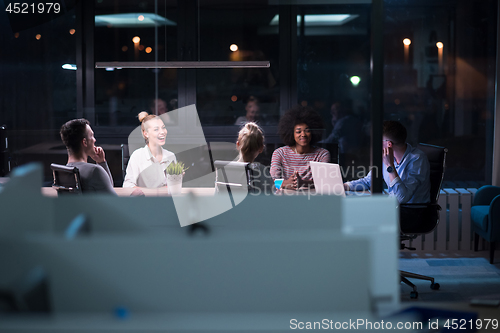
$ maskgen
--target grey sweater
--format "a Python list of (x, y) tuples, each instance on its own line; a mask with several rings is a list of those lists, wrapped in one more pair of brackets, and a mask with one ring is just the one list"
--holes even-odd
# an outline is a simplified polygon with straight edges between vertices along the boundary
[(96, 192), (112, 194), (117, 195), (113, 188), (113, 180), (108, 166), (106, 162), (95, 164), (83, 162), (74, 162), (72, 163), (68, 163), (67, 166), (73, 166), (78, 168), (80, 173), (82, 192), (85, 193), (89, 193)]

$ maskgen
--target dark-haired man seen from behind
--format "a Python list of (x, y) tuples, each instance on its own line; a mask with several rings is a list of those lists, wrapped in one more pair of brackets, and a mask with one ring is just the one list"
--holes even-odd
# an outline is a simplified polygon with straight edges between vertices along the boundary
[[(88, 120), (82, 118), (68, 121), (62, 126), (60, 132), (61, 138), (67, 149), (68, 153), (68, 161), (67, 166), (73, 166), (78, 168), (80, 173), (82, 193), (96, 192), (107, 193), (117, 195), (113, 188), (113, 180), (105, 158), (104, 150), (100, 147), (95, 146), (96, 139), (94, 137), (94, 133), (91, 128)], [(87, 163), (89, 155), (98, 164)]]
[[(407, 132), (404, 126), (400, 123), (396, 121), (385, 121), (383, 127), (383, 177), (388, 189), (389, 194), (395, 196), (399, 203), (426, 203), (430, 202), (430, 166), (426, 155), (420, 150), (406, 143)], [(371, 185), (372, 170), (366, 177), (350, 182), (344, 183), (345, 190), (369, 190)]]

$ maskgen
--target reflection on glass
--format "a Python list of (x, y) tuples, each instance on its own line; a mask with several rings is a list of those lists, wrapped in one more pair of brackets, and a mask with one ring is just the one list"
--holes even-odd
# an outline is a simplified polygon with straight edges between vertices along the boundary
[(246, 121), (255, 120), (261, 125), (276, 125), (279, 119), (279, 85), (278, 81), (279, 63), (279, 36), (277, 27), (270, 27), (271, 19), (278, 14), (278, 6), (271, 6), (266, 3), (248, 2), (237, 2), (225, 4), (215, 3), (211, 1), (201, 0), (199, 4), (200, 18), (199, 34), (200, 44), (199, 56), (201, 61), (270, 61), (271, 68), (197, 70), (197, 97), (196, 101), (202, 125), (240, 125)]
[[(167, 4), (163, 1), (148, 0), (140, 2), (133, 6), (119, 5), (105, 1), (97, 1), (96, 6), (95, 29), (95, 61), (161, 61), (177, 59), (177, 9), (175, 1)], [(96, 126), (135, 126), (137, 121), (137, 115), (141, 110), (160, 115), (170, 110), (177, 108), (177, 71), (173, 69), (110, 69), (95, 69), (95, 88)], [(177, 119), (169, 119), (169, 124), (175, 123)]]
[[(95, 72), (96, 92), (95, 96), (96, 100), (96, 126), (135, 126), (137, 121), (137, 114), (141, 111), (146, 111), (150, 113), (160, 115), (177, 108), (177, 69), (116, 69), (109, 71), (102, 69), (97, 69)], [(169, 119), (167, 123), (172, 124), (176, 122), (176, 119)]]
[[(430, 5), (419, 5), (410, 11), (395, 0), (390, 0), (385, 3), (386, 18), (385, 22), (384, 75), (384, 107), (386, 119), (401, 121), (408, 130), (408, 140), (410, 144), (427, 143), (447, 147), (449, 151), (445, 176), (445, 187), (478, 187), (491, 177), (491, 162), (493, 134), (493, 111), (494, 87), (488, 82), (494, 82), (495, 72), (484, 65), (488, 63), (495, 67), (497, 14), (497, 0), (484, 0), (477, 6), (471, 1), (457, 1), (451, 2), (437, 1)], [(401, 48), (401, 42), (405, 37), (412, 40), (407, 54)]]
[(370, 44), (369, 25), (370, 5), (349, 5), (345, 6), (323, 5), (304, 5), (298, 7), (297, 26), (297, 102), (304, 106), (310, 106), (320, 113), (325, 126), (324, 136), (319, 145), (336, 152), (332, 145), (338, 145), (339, 162), (343, 167), (368, 166), (370, 159), (369, 147), (370, 137), (370, 115), (369, 111), (370, 99)]

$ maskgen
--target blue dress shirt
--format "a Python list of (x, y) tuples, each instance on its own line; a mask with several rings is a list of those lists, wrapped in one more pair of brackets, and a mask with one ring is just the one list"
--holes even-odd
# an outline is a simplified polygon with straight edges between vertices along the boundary
[[(395, 196), (399, 203), (426, 203), (430, 202), (430, 166), (426, 155), (422, 151), (407, 144), (407, 148), (399, 164), (394, 160), (395, 169), (399, 176), (391, 182), (387, 170), (387, 166), (383, 163), (383, 174), (384, 180), (388, 188), (389, 195)], [(365, 190), (370, 189), (371, 183), (372, 171), (370, 171), (366, 177), (354, 181), (348, 182), (350, 190)]]

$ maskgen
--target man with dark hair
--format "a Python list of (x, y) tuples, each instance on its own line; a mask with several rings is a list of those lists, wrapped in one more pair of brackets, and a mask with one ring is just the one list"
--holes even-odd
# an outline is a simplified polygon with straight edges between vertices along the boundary
[[(407, 132), (404, 126), (400, 123), (396, 121), (385, 121), (383, 127), (383, 176), (388, 189), (389, 194), (395, 196), (400, 203), (426, 203), (430, 202), (430, 168), (428, 160), (424, 152), (406, 143)], [(344, 183), (345, 190), (366, 190), (370, 188), (372, 174), (371, 170), (366, 177), (350, 182)]]
[[(112, 194), (116, 194), (113, 188), (113, 180), (110, 171), (106, 162), (104, 150), (100, 147), (95, 146), (96, 139), (94, 137), (94, 133), (91, 128), (88, 120), (82, 118), (68, 121), (61, 127), (60, 134), (63, 142), (67, 148), (68, 154), (68, 161), (67, 166), (77, 167), (80, 173), (82, 193), (95, 192), (99, 192)], [(87, 163), (89, 155), (98, 164)]]

